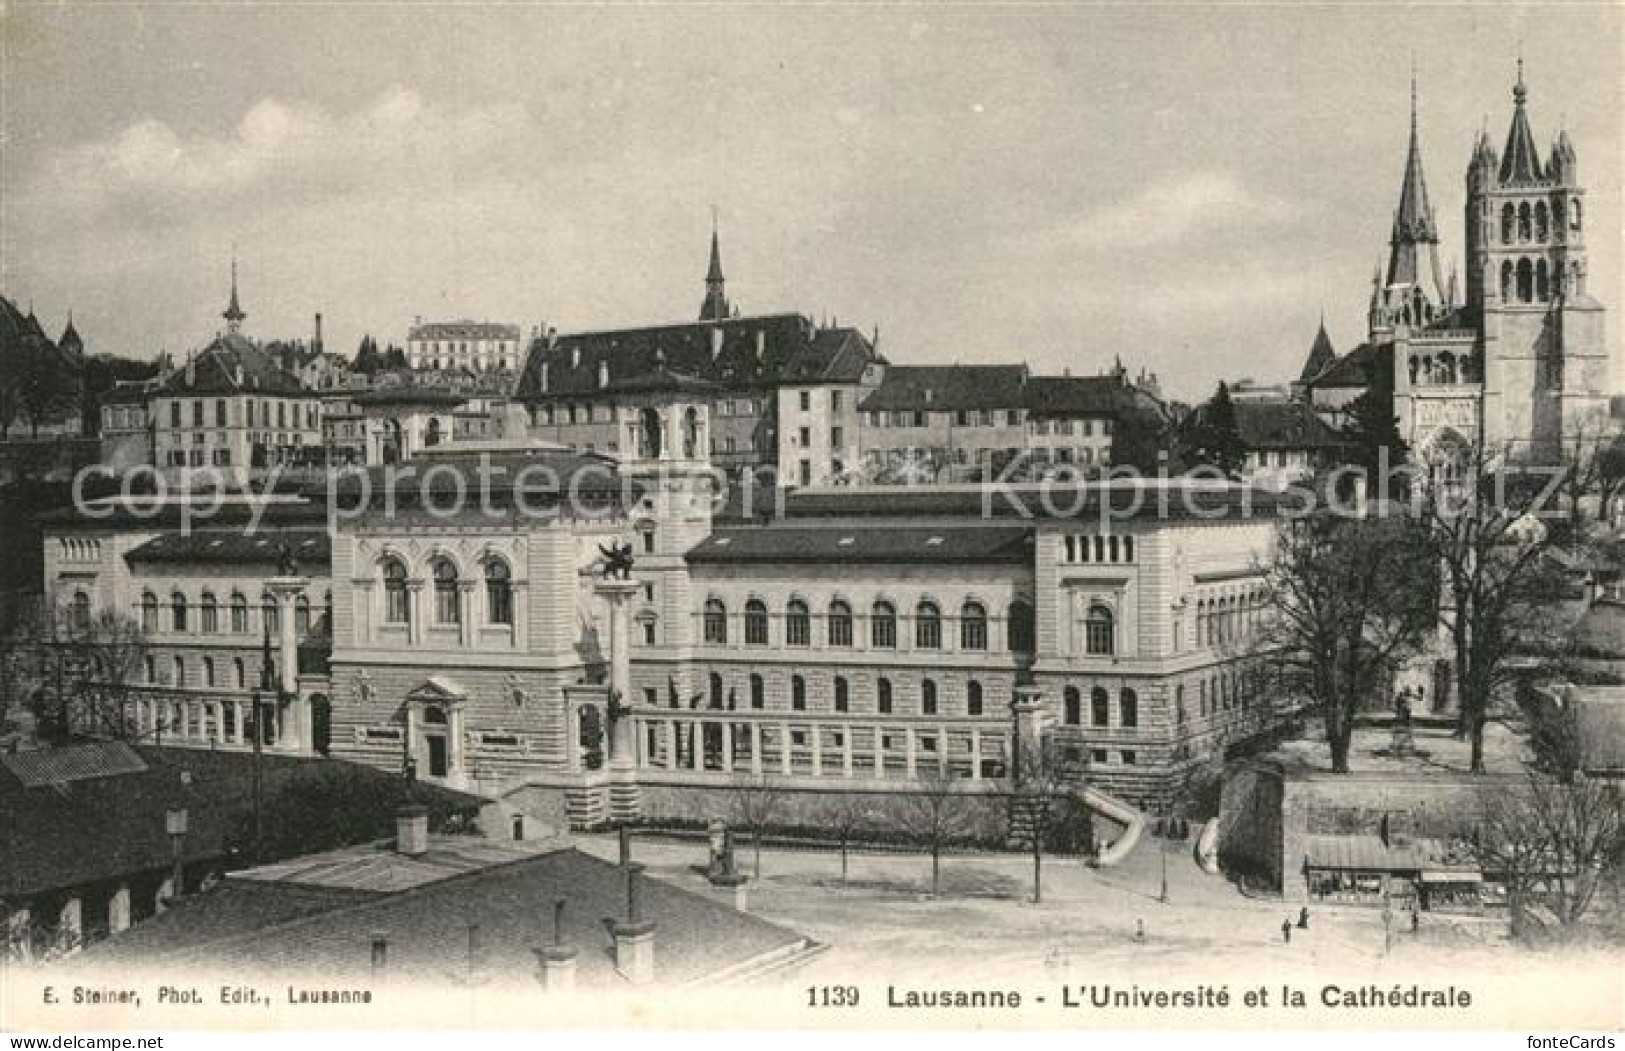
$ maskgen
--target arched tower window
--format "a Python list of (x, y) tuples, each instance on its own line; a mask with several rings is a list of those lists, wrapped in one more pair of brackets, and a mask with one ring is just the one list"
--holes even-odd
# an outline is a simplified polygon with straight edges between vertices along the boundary
[(1541, 302), (1550, 299), (1551, 285), (1547, 259), (1541, 259), (1536, 263), (1535, 274), (1535, 298)]
[(809, 608), (805, 602), (799, 599), (792, 599), (786, 607), (785, 640), (786, 645), (804, 647), (810, 645), (811, 626)]
[(1104, 606), (1097, 603), (1089, 608), (1085, 622), (1085, 634), (1086, 652), (1091, 655), (1110, 655), (1114, 653), (1114, 619), (1110, 610)]
[(871, 647), (881, 649), (891, 649), (896, 647), (896, 609), (889, 603), (883, 600), (873, 603), (870, 616), (871, 638)]
[(1504, 205), (1501, 215), (1501, 239), (1504, 244), (1513, 244), (1516, 219), (1516, 210), (1514, 205), (1509, 202)]
[(1514, 295), (1514, 267), (1512, 262), (1509, 260), (1502, 263), (1500, 274), (1500, 297), (1503, 302), (1510, 302)]
[(941, 617), (939, 609), (934, 603), (928, 600), (922, 600), (917, 606), (915, 618), (916, 636), (916, 647), (922, 649), (939, 649), (941, 645)]
[(460, 601), (458, 572), (455, 565), (449, 559), (439, 558), (432, 563), (432, 570), (435, 599), (435, 619), (437, 624), (452, 625), (460, 623)]
[(768, 614), (766, 605), (760, 599), (751, 599), (746, 603), (744, 615), (745, 619), (745, 644), (755, 646), (765, 646), (768, 642)]
[(1542, 201), (1536, 204), (1534, 212), (1535, 222), (1535, 238), (1537, 242), (1545, 243), (1549, 236), (1549, 215), (1546, 203)]
[(391, 558), (385, 561), (383, 568), (383, 577), (385, 600), (385, 623), (407, 625), (410, 620), (410, 604), (408, 598), (406, 567), (399, 560)]
[(1524, 202), (1519, 206), (1518, 215), (1518, 241), (1523, 242), (1531, 241), (1532, 231), (1531, 209), (1528, 203)]
[(725, 605), (720, 599), (712, 598), (705, 602), (703, 614), (703, 634), (705, 643), (725, 644), (727, 640), (727, 614)]
[(1517, 268), (1517, 300), (1522, 303), (1528, 303), (1532, 301), (1533, 293), (1533, 268), (1531, 262), (1528, 258), (1523, 258), (1518, 261)]
[(830, 646), (851, 647), (853, 638), (853, 620), (851, 608), (844, 600), (835, 600), (830, 604), (827, 615), (827, 641)]
[(962, 650), (981, 651), (987, 649), (987, 636), (986, 609), (979, 603), (970, 600), (962, 606), (960, 617), (960, 646)]

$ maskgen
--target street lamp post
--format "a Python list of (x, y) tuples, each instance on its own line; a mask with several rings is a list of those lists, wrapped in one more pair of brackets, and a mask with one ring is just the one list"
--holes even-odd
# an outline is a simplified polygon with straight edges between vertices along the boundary
[(173, 864), (172, 884), (173, 888), (172, 899), (177, 900), (182, 896), (184, 889), (184, 842), (188, 832), (189, 818), (188, 810), (184, 807), (165, 810), (165, 828), (171, 840)]

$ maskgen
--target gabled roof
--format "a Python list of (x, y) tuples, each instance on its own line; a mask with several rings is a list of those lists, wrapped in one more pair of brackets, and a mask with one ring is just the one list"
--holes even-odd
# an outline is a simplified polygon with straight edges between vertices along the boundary
[(789, 358), (781, 372), (781, 382), (809, 381), (827, 383), (855, 383), (860, 381), (868, 368), (879, 360), (867, 338), (853, 328), (827, 328), (818, 330), (812, 339)]
[(895, 366), (887, 368), (881, 383), (858, 407), (864, 411), (946, 411), (1021, 408), (1024, 404), (1023, 388), (1027, 380), (1026, 365)]
[(1166, 415), (1165, 407), (1156, 397), (1126, 380), (1120, 372), (1104, 375), (1080, 377), (1031, 377), (1026, 380), (1023, 393), (1024, 405), (1030, 416), (1039, 419), (1057, 417), (1104, 416), (1119, 419), (1129, 418), (1162, 420)]
[(304, 391), (298, 379), (278, 366), (268, 354), (240, 334), (229, 333), (215, 339), (188, 364), (177, 368), (162, 380), (156, 393), (160, 395), (224, 395), (248, 393), (283, 394), (298, 394)]
[(1363, 388), (1372, 386), (1377, 371), (1391, 368), (1393, 343), (1366, 343), (1361, 344), (1335, 361), (1309, 382), (1309, 386), (1319, 389), (1348, 388)]
[(864, 337), (851, 329), (820, 329), (810, 319), (796, 314), (776, 314), (562, 335), (533, 342), (515, 393), (516, 399), (527, 401), (598, 396), (616, 384), (664, 370), (701, 379), (730, 390), (766, 388), (779, 383), (791, 361), (805, 359), (804, 369), (816, 372), (822, 360), (834, 365), (839, 358), (844, 372), (852, 371), (851, 357), (873, 357)]

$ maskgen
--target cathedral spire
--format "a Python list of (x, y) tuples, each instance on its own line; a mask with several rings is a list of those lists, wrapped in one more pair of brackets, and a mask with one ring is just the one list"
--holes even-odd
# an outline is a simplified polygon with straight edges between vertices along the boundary
[(1517, 77), (1513, 91), (1515, 107), (1499, 171), (1499, 182), (1503, 185), (1526, 185), (1540, 182), (1544, 176), (1533, 134), (1526, 113), (1527, 89), (1524, 82), (1523, 61), (1520, 54), (1517, 66)]
[(710, 259), (706, 279), (706, 293), (700, 313), (700, 320), (722, 320), (730, 317), (731, 311), (725, 293), (725, 282), (720, 259), (719, 239), (716, 208), (713, 208), (713, 226), (710, 250)]
[(239, 332), (242, 321), (246, 318), (246, 314), (241, 308), (239, 304), (237, 277), (237, 265), (234, 249), (231, 264), (231, 288), (230, 299), (227, 309), (222, 313), (222, 317), (226, 320), (228, 333), (235, 334)]
[(1418, 115), (1416, 77), (1413, 69), (1411, 81), (1411, 102), (1409, 141), (1399, 204), (1395, 213), (1386, 278), (1387, 287), (1421, 288), (1425, 298), (1434, 303), (1440, 302), (1443, 285), (1437, 254), (1438, 232), (1427, 191), (1421, 156)]

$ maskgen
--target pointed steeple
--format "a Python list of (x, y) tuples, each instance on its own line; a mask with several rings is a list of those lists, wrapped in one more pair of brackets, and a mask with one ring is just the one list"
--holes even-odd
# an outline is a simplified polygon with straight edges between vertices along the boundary
[(1336, 354), (1324, 324), (1324, 314), (1322, 313), (1319, 327), (1300, 375), (1300, 382), (1306, 382), (1317, 376), (1336, 360)]
[(725, 293), (725, 281), (721, 265), (719, 239), (716, 211), (713, 207), (713, 228), (711, 241), (709, 265), (705, 282), (706, 286), (706, 293), (700, 313), (700, 320), (724, 320), (732, 315)]
[(228, 333), (235, 334), (239, 332), (242, 321), (246, 318), (246, 314), (241, 308), (239, 302), (237, 275), (237, 265), (234, 250), (231, 265), (231, 288), (230, 299), (227, 309), (222, 313), (222, 317), (226, 320)]
[(1437, 256), (1438, 232), (1427, 191), (1420, 150), (1416, 78), (1413, 70), (1411, 82), (1411, 100), (1409, 141), (1399, 204), (1394, 217), (1386, 282), (1387, 287), (1421, 288), (1426, 299), (1437, 304), (1442, 298), (1443, 281)]
[(1529, 124), (1525, 106), (1528, 93), (1524, 83), (1522, 57), (1519, 56), (1517, 68), (1517, 78), (1513, 92), (1515, 108), (1499, 170), (1499, 182), (1503, 185), (1525, 185), (1543, 181), (1544, 175), (1534, 137)]

